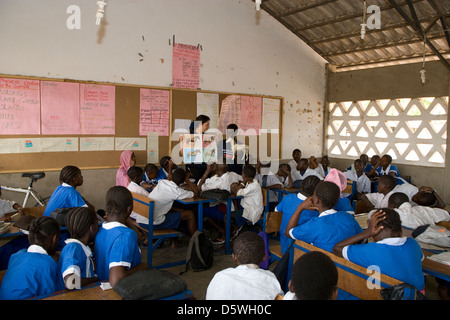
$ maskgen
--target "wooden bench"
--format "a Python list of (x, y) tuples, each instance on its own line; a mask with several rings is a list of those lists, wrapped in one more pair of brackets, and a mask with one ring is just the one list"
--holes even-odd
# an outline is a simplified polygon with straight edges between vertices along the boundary
[[(302, 241), (296, 240), (292, 248), (294, 257), (294, 262), (305, 253), (312, 251), (319, 251), (329, 256), (336, 266), (338, 271), (338, 288), (343, 291), (350, 294), (359, 299), (364, 300), (383, 300), (380, 291), (385, 288), (403, 283), (402, 281), (396, 279), (383, 274), (374, 275), (373, 271), (367, 269), (324, 250)], [(379, 286), (372, 285), (375, 287), (371, 290), (368, 286), (368, 279), (372, 277), (379, 280)], [(405, 296), (411, 298), (409, 299), (414, 300), (416, 296), (416, 290), (407, 290), (405, 287)]]
[(152, 261), (152, 254), (165, 239), (172, 238), (177, 238), (179, 233), (173, 229), (165, 229), (155, 230), (153, 226), (154, 214), (154, 201), (149, 198), (132, 192), (133, 200), (133, 211), (138, 214), (149, 219), (148, 230), (148, 242), (147, 263), (150, 268), (156, 268), (158, 269), (171, 267), (177, 265), (185, 264), (186, 260), (184, 259), (179, 261), (153, 266)]

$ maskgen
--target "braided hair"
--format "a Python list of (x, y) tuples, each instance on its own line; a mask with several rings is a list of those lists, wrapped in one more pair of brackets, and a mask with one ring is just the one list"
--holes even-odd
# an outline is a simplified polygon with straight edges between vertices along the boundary
[(386, 229), (390, 229), (391, 231), (392, 236), (397, 236), (397, 237), (402, 235), (402, 230), (401, 219), (397, 211), (393, 209), (387, 208), (382, 208), (384, 209), (379, 209), (382, 210), (385, 214), (385, 218), (378, 223), (379, 226), (383, 226), (385, 230)]
[(87, 207), (76, 207), (69, 210), (65, 217), (65, 224), (72, 238), (76, 239), (80, 239), (89, 231), (90, 227), (96, 223), (97, 219), (96, 215), (94, 211)]
[(117, 216), (127, 212), (128, 207), (133, 208), (133, 198), (131, 193), (126, 187), (120, 186), (114, 186), (109, 189), (106, 196), (106, 210), (109, 215), (113, 216)]
[(62, 183), (65, 182), (63, 183), (71, 184), (73, 180), (77, 175), (81, 173), (81, 171), (78, 167), (70, 165), (68, 165), (61, 170), (59, 179), (61, 184)]
[[(51, 245), (51, 240), (56, 233), (59, 241), (59, 235), (60, 227), (58, 222), (53, 218), (46, 216), (42, 216), (32, 220), (29, 229), (29, 235), (28, 237), (30, 245), (34, 244), (43, 247), (47, 252)], [(50, 254), (52, 253), (48, 252)]]
[(312, 196), (317, 185), (321, 180), (317, 176), (311, 175), (304, 179), (300, 186), (300, 190), (303, 195), (307, 197), (308, 197)]
[(329, 209), (334, 207), (337, 203), (339, 199), (340, 195), (340, 189), (335, 183), (327, 181), (320, 181), (317, 185), (315, 189), (315, 193), (317, 197), (321, 200), (324, 206), (325, 207)]

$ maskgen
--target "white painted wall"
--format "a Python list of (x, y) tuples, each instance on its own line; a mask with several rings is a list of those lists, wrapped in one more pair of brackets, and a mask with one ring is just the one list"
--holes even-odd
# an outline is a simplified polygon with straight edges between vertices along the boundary
[[(172, 49), (168, 41), (175, 35), (176, 42), (195, 45), (202, 44), (200, 78), (200, 87), (204, 90), (284, 96), (283, 135), (282, 159), (289, 159), (293, 149), (299, 147), (307, 155), (320, 155), (322, 148), (322, 117), (325, 89), (325, 60), (264, 11), (256, 12), (254, 2), (248, 0), (108, 0), (103, 25), (99, 29), (95, 24), (96, 0), (0, 0), (0, 74), (20, 75), (158, 86), (170, 87), (172, 74)], [(65, 23), (72, 13), (65, 13), (70, 4), (81, 8), (81, 29), (69, 30)], [(144, 56), (141, 63), (138, 52)]]

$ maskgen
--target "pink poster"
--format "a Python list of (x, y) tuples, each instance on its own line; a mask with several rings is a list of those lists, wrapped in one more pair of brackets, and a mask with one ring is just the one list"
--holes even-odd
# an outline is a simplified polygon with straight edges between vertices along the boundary
[(236, 124), (240, 129), (241, 117), (240, 109), (241, 107), (241, 96), (237, 95), (230, 95), (223, 100), (221, 105), (219, 117), (218, 128), (222, 133), (222, 134), (226, 135), (226, 129), (229, 124)]
[(40, 134), (40, 107), (39, 80), (14, 79), (6, 78), (0, 78), (0, 134), (7, 135)]
[(200, 53), (199, 49), (195, 46), (175, 43), (173, 47), (173, 56), (172, 75), (173, 87), (182, 88), (197, 89), (199, 88), (200, 62)]
[(262, 98), (260, 97), (241, 96), (240, 117), (240, 123), (239, 128), (245, 130), (254, 129), (256, 134), (259, 134), (259, 129), (261, 129), (262, 119)]
[(80, 84), (80, 133), (85, 134), (98, 135), (96, 134), (109, 135), (115, 135), (115, 87), (108, 85), (86, 84)]
[(140, 88), (140, 110), (139, 131), (139, 135), (146, 135), (150, 132), (157, 132), (161, 136), (169, 136), (170, 108), (170, 94), (168, 90), (162, 90), (148, 89)]
[(80, 124), (79, 83), (59, 82), (41, 81), (41, 99), (42, 121), (42, 134), (47, 135), (74, 134), (80, 134)]

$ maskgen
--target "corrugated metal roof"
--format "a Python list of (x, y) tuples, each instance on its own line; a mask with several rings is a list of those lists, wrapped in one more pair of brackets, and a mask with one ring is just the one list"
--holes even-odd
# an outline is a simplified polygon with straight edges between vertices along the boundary
[[(311, 47), (339, 71), (349, 70), (404, 63), (410, 63), (423, 61), (424, 49), (426, 60), (440, 60), (450, 71), (450, 37), (449, 33), (450, 23), (450, 0), (301, 0), (262, 0), (261, 8), (267, 12)], [(366, 27), (366, 35), (361, 39), (361, 26), (363, 19), (364, 6), (368, 7), (374, 4), (379, 10), (380, 29), (370, 29)], [(375, 17), (373, 11), (366, 14), (366, 20)], [(424, 47), (424, 33), (427, 42)]]

